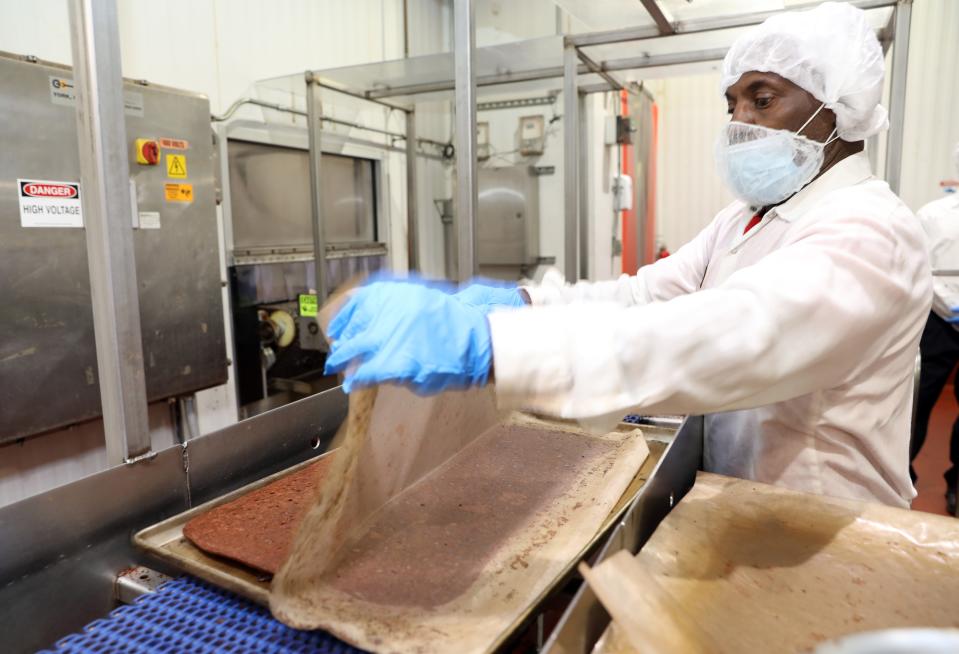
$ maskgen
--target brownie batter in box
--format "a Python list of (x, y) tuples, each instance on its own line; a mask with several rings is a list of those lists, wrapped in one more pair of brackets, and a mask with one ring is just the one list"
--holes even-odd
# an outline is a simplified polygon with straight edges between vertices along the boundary
[(381, 652), (477, 652), (487, 650), (589, 543), (644, 461), (649, 451), (639, 430), (592, 436), (573, 426), (497, 411), (491, 388), (441, 394), (427, 399), (394, 385), (351, 393), (349, 414), (338, 452), (295, 538), (292, 552), (274, 579), (269, 602), (275, 617), (294, 627), (308, 629), (323, 628), (357, 646)]

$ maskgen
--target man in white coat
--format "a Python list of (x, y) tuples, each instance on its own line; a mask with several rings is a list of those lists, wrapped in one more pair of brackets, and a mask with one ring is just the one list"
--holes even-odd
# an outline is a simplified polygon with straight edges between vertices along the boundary
[(566, 284), (558, 275), (548, 275), (540, 286), (515, 289), (474, 284), (454, 295), (431, 284), (382, 280), (363, 286), (331, 322), (332, 349), (326, 369), (332, 372), (348, 370), (344, 388), (386, 382), (406, 383), (423, 393), (483, 384), (493, 376), (500, 405), (608, 425), (628, 414), (706, 414), (704, 469), (809, 492), (907, 507), (915, 493), (909, 477), (909, 447), (914, 361), (931, 298), (931, 278), (921, 229), (915, 216), (870, 169), (862, 141), (887, 126), (886, 111), (879, 105), (884, 71), (882, 51), (862, 12), (846, 4), (827, 3), (810, 11), (778, 14), (739, 38), (724, 60), (722, 86), (732, 118), (715, 145), (718, 168), (738, 200), (724, 210), (694, 239), (671, 256), (612, 282)]
[[(934, 272), (951, 274), (937, 274), (933, 282), (933, 304), (920, 343), (922, 360), (915, 429), (911, 446), (911, 460), (915, 459), (924, 444), (931, 412), (949, 378), (959, 362), (959, 271), (959, 193), (951, 193), (922, 207), (917, 213), (926, 234), (931, 265)], [(950, 446), (951, 467), (945, 472), (947, 509), (950, 514), (956, 514), (957, 496), (957, 483), (959, 479), (959, 416), (952, 426)], [(959, 143), (954, 152), (956, 169), (959, 173)], [(955, 384), (954, 392), (959, 393), (959, 384)], [(912, 477), (915, 482), (916, 475), (913, 469)]]

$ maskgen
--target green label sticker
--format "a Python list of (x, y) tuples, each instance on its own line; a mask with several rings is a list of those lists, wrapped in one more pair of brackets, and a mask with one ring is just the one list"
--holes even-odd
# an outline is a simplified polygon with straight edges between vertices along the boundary
[(316, 317), (318, 312), (318, 303), (316, 295), (306, 294), (301, 294), (299, 297), (299, 315), (305, 317)]

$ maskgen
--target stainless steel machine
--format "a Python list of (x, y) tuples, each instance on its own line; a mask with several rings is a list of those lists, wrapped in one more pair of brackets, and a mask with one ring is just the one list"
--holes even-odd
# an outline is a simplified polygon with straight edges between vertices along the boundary
[[(101, 413), (86, 247), (80, 204), (80, 176), (72, 76), (70, 68), (0, 52), (0, 141), (4, 150), (0, 170), (0, 334), (0, 444), (97, 417)], [(130, 162), (130, 200), (137, 218), (134, 236), (147, 396), (150, 401), (188, 394), (227, 381), (227, 354), (223, 326), (218, 251), (213, 143), (206, 96), (129, 81), (124, 84), (126, 122)]]
[[(326, 347), (315, 318), (319, 303), (315, 286), (313, 226), (311, 216), (311, 183), (305, 130), (293, 131), (294, 142), (274, 138), (242, 125), (229, 125), (221, 153), (226, 163), (228, 199), (224, 206), (224, 221), (229, 227), (228, 262), (234, 341), (235, 372), (241, 415), (252, 415), (336, 384), (334, 379), (322, 376)], [(321, 188), (327, 291), (331, 291), (355, 275), (372, 272), (386, 266), (387, 248), (382, 237), (379, 190), (380, 160), (323, 152)]]

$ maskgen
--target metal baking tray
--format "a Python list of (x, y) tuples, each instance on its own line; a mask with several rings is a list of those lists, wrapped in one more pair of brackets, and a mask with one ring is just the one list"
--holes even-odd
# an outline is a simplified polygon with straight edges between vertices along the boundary
[[(133, 537), (134, 544), (150, 554), (163, 560), (176, 568), (245, 597), (264, 606), (268, 605), (271, 576), (225, 558), (206, 554), (183, 536), (183, 528), (193, 518), (223, 504), (230, 502), (299, 470), (332, 453), (328, 452), (271, 475), (139, 531)], [(599, 531), (578, 556), (570, 560), (565, 568), (530, 606), (528, 611), (518, 616), (512, 628), (503, 634), (497, 646), (529, 618), (533, 611), (574, 573), (576, 565), (609, 534), (639, 493), (670, 446), (675, 430), (670, 423), (662, 425), (641, 425), (649, 448), (649, 455)], [(625, 431), (636, 429), (637, 425), (624, 423), (618, 428)]]

